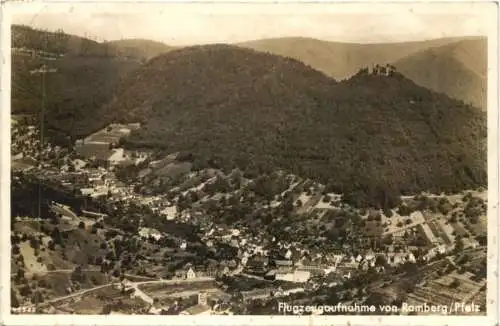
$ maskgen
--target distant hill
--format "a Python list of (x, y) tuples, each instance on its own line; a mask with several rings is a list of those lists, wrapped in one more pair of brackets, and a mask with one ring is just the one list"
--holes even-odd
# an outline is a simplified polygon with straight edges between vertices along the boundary
[(145, 61), (157, 55), (168, 51), (173, 48), (159, 42), (140, 39), (128, 39), (105, 42), (100, 42), (87, 38), (64, 33), (62, 30), (54, 31), (45, 31), (22, 25), (12, 25), (12, 48), (17, 49), (22, 49), (47, 52), (45, 53), (70, 56), (103, 57), (116, 57), (136, 60)]
[(185, 48), (160, 55), (132, 73), (121, 83), (115, 99), (106, 110), (124, 119), (141, 120), (146, 124), (127, 141), (127, 146), (163, 149), (169, 152), (185, 151), (193, 153), (195, 166), (214, 165), (229, 168), (237, 166), (249, 173), (260, 174), (280, 168), (323, 181), (334, 191), (341, 192), (357, 204), (390, 206), (394, 194), (411, 193), (427, 190), (435, 192), (461, 190), (486, 184), (486, 154), (482, 145), (486, 136), (485, 116), (474, 108), (419, 86), (399, 73), (390, 76), (372, 75), (364, 71), (341, 83), (296, 60), (228, 45), (211, 45)]
[(144, 60), (148, 60), (158, 55), (169, 51), (174, 48), (162, 43), (149, 40), (139, 39), (125, 39), (123, 40), (119, 40), (106, 42), (105, 44), (109, 44), (112, 50), (112, 52), (118, 55), (139, 58), (143, 58)]
[(397, 43), (365, 44), (354, 43), (332, 42), (303, 37), (289, 37), (283, 38), (266, 39), (246, 42), (238, 44), (240, 46), (254, 49), (255, 50), (294, 58), (303, 62), (318, 70), (322, 71), (338, 80), (345, 79), (353, 75), (361, 68), (368, 67), (377, 64), (383, 64), (392, 63), (402, 58), (414, 53), (431, 47), (444, 45), (456, 41), (456, 39), (448, 38), (428, 41)]
[(43, 51), (49, 53), (72, 56), (92, 56), (105, 57), (116, 56), (110, 50), (108, 46), (90, 39), (64, 33), (62, 30), (56, 31), (44, 31), (27, 26), (19, 25), (12, 25), (11, 32), (12, 48), (17, 49), (24, 49), (38, 51)]
[[(259, 40), (242, 43), (237, 45), (255, 50), (295, 58), (339, 80), (350, 77), (361, 68), (371, 66), (375, 64), (392, 64), (399, 68), (408, 77), (423, 86), (462, 100), (485, 109), (479, 90), (486, 83), (486, 76), (483, 75), (487, 51), (485, 38), (476, 37), (460, 38), (447, 38), (417, 42), (373, 44), (364, 44), (333, 42), (323, 41), (309, 38), (291, 37)], [(440, 79), (432, 75), (434, 62), (444, 62), (452, 56), (453, 61), (446, 64), (446, 70), (438, 66)], [(435, 59), (431, 60), (427, 51), (438, 47), (442, 50), (432, 52)], [(463, 85), (457, 87), (455, 79), (464, 78)], [(468, 71), (472, 69), (473, 75)]]
[(125, 75), (130, 71), (139, 67), (139, 62), (107, 57), (86, 57), (82, 56), (66, 57), (56, 60), (44, 60), (40, 58), (16, 54), (12, 54), (12, 84), (11, 107), (12, 113), (17, 114), (23, 113), (36, 114), (41, 111), (42, 95), (42, 75), (33, 75), (29, 72), (44, 64), (58, 71), (46, 74), (46, 88), (45, 92), (46, 110), (46, 129), (51, 129), (73, 137), (84, 136), (104, 126), (107, 122), (101, 115), (100, 107), (111, 100), (116, 86), (121, 77)]
[(418, 84), (439, 92), (445, 93), (454, 98), (460, 99), (480, 108), (486, 109), (487, 103), (487, 41), (485, 39), (465, 40), (456, 42), (442, 46), (424, 50), (406, 57), (394, 63), (400, 72), (408, 76)]

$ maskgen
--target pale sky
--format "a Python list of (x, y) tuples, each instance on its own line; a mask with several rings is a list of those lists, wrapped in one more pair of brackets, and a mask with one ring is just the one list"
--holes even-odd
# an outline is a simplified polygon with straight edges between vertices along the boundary
[(154, 40), (174, 45), (217, 43), (231, 43), (266, 38), (293, 36), (311, 37), (331, 41), (369, 43), (423, 40), (443, 37), (487, 35), (496, 27), (494, 20), (495, 7), (488, 3), (434, 4), (420, 4), (410, 3), (376, 5), (366, 3), (361, 6), (352, 4), (240, 4), (222, 5), (198, 4), (138, 3), (102, 4), (77, 3), (72, 5), (62, 4), (27, 5), (15, 7), (12, 16), (12, 23), (21, 24), (52, 30), (62, 28), (65, 32), (82, 36), (90, 36), (98, 40), (112, 40), (126, 38), (140, 38)]

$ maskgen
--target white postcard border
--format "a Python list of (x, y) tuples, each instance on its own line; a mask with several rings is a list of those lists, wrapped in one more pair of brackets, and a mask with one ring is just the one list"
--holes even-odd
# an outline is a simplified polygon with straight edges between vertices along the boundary
[[(276, 325), (332, 324), (339, 325), (493, 325), (498, 323), (498, 295), (499, 291), (498, 274), (499, 231), (498, 214), (499, 171), (498, 148), (498, 91), (499, 59), (498, 54), (499, 36), (499, 27), (498, 22), (499, 8), (497, 3), (491, 3), (490, 12), (484, 14), (485, 23), (490, 23), (488, 38), (488, 251), (487, 316), (352, 316), (202, 316), (171, 316), (107, 315), (103, 316), (67, 315), (10, 315), (10, 234), (6, 231), (10, 229), (10, 31), (10, 15), (21, 12), (32, 13), (42, 10), (61, 12), (67, 12), (71, 6), (78, 6), (82, 3), (92, 11), (119, 12), (134, 12), (146, 3), (121, 2), (115, 1), (103, 2), (68, 3), (60, 2), (39, 2), (4, 3), (0, 12), (1, 30), (0, 38), (2, 55), (0, 93), (2, 103), (0, 113), (0, 175), (1, 187), (0, 191), (1, 227), (0, 241), (1, 247), (1, 290), (0, 311), (3, 325), (160, 325), (164, 324), (179, 325), (253, 325), (257, 324)], [(273, 5), (271, 1), (255, 1), (251, 3), (239, 3), (235, 0), (230, 3), (205, 4), (199, 3), (186, 5), (187, 0), (183, 3), (169, 4), (179, 10), (197, 10), (201, 12), (208, 10), (231, 12), (264, 11), (268, 14), (281, 14), (298, 10), (314, 13), (331, 11), (348, 13), (359, 12), (392, 12), (395, 2), (353, 1), (345, 1), (336, 4), (295, 2), (287, 4), (285, 0)], [(467, 1), (445, 1), (425, 7), (424, 2), (396, 1), (418, 12), (448, 13), (452, 11), (475, 10), (484, 1), (477, 1), (472, 5)], [(148, 4), (162, 6), (165, 2), (153, 1)]]

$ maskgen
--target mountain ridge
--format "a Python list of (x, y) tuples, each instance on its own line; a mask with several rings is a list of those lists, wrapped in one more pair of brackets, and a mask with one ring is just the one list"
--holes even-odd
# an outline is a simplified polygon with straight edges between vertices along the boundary
[[(486, 110), (486, 96), (485, 92), (486, 78), (485, 71), (487, 50), (485, 37), (471, 37), (446, 38), (424, 41), (397, 43), (372, 43), (368, 44), (336, 42), (325, 41), (311, 38), (299, 37), (266, 39), (240, 43), (238, 45), (256, 50), (294, 58), (302, 61), (316, 69), (322, 71), (338, 80), (346, 79), (353, 75), (357, 70), (377, 64), (391, 64), (395, 66), (409, 78), (418, 82), (419, 85), (426, 87), (472, 104)], [(421, 72), (441, 68), (428, 58), (416, 58), (437, 49), (441, 49), (441, 53), (437, 53), (444, 61), (451, 56), (458, 64), (451, 68), (451, 72), (456, 72), (457, 76), (451, 76), (438, 82), (431, 78), (424, 78)], [(460, 87), (456, 87), (455, 79), (465, 78), (466, 82)], [(455, 57), (445, 52), (444, 49), (462, 54)], [(420, 63), (408, 69), (409, 59)], [(462, 55), (470, 51), (474, 55)], [(469, 70), (478, 75), (471, 75)], [(449, 73), (449, 71), (445, 71), (440, 74)], [(482, 64), (476, 64), (478, 60)]]

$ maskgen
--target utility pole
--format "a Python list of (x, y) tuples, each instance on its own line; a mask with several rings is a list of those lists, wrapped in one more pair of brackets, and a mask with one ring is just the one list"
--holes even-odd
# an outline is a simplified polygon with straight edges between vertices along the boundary
[[(46, 74), (49, 73), (55, 72), (58, 70), (54, 68), (50, 68), (44, 63), (40, 68), (30, 71), (30, 74), (34, 75), (39, 74), (41, 75), (41, 108), (39, 116), (40, 128), (40, 142), (39, 146), (40, 164), (43, 168), (43, 161), (44, 139), (44, 121), (45, 117), (46, 95)], [(38, 218), (40, 219), (42, 214), (41, 213), (42, 188), (39, 182), (38, 185)]]

